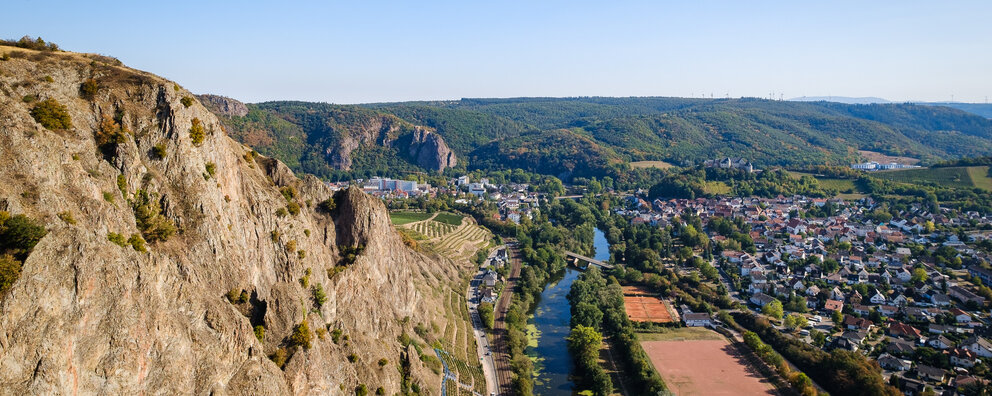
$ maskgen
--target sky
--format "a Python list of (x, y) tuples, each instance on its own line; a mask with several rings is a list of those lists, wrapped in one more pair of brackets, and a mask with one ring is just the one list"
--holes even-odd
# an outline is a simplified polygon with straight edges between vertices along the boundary
[(985, 102), (992, 90), (992, 1), (681, 1), (440, 1), (376, 1), (372, 0), (304, 2), (207, 1), (129, 2), (5, 0), (0, 37), (40, 36), (72, 51), (98, 53), (116, 57), (129, 66), (170, 78), (195, 93), (215, 93), (245, 101), (298, 100), (346, 103), (457, 99), (467, 97), (575, 96), (783, 97), (820, 96), (871, 96), (894, 100)]

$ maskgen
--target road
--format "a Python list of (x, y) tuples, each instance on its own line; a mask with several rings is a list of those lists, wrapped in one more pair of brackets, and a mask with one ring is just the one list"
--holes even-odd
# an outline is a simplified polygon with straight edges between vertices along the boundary
[(511, 301), (515, 286), (520, 274), (522, 262), (518, 245), (515, 240), (507, 239), (510, 256), (511, 269), (510, 274), (494, 309), (495, 323), (493, 334), (493, 344), (496, 348), (493, 354), (495, 358), (495, 363), (499, 387), (498, 395), (512, 395), (512, 372), (510, 364), (505, 316)]
[[(478, 306), (481, 297), (478, 289), (482, 282), (482, 278), (484, 274), (484, 270), (480, 268), (469, 284), (466, 297), (473, 328), (473, 333), (477, 342), (477, 353), (482, 364), (487, 387), (487, 394), (495, 394), (499, 388), (499, 382), (496, 373), (496, 367), (492, 352), (493, 352), (492, 346), (490, 345), (478, 311)], [(486, 263), (500, 250), (503, 246), (493, 249), (490, 253)]]

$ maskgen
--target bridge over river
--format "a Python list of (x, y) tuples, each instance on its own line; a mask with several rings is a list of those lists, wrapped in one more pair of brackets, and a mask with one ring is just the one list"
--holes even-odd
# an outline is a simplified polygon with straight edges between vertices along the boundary
[(571, 258), (576, 265), (579, 262), (585, 262), (589, 264), (595, 265), (605, 269), (612, 269), (615, 267), (611, 264), (609, 264), (602, 261), (575, 253), (570, 251), (565, 252), (566, 257)]

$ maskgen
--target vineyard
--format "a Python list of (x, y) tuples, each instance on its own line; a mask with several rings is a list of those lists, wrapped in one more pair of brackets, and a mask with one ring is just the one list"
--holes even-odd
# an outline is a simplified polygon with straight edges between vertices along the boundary
[[(477, 356), (477, 346), (471, 324), (465, 297), (453, 290), (447, 290), (447, 296), (444, 309), (446, 319), (442, 335), (438, 341), (444, 349), (437, 352), (444, 365), (458, 381), (447, 382), (447, 394), (472, 394), (473, 391), (479, 394), (486, 394), (485, 378)], [(472, 387), (472, 391), (457, 386), (457, 382)]]
[[(417, 240), (426, 240), (431, 247), (437, 252), (456, 261), (468, 259), (478, 250), (487, 246), (492, 236), (489, 231), (479, 226), (469, 217), (464, 217), (456, 214), (443, 212), (434, 214), (429, 214), (414, 212), (397, 212), (391, 214), (392, 219), (402, 219), (394, 222), (397, 226), (414, 233), (414, 236), (423, 236)], [(411, 219), (420, 219), (412, 222), (405, 222)]]

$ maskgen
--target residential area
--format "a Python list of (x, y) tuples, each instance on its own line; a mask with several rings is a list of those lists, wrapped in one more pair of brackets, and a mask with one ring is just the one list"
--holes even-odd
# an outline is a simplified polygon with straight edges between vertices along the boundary
[[(956, 212), (942, 207), (932, 213), (920, 204), (896, 211), (881, 207), (869, 198), (853, 201), (782, 196), (773, 199), (751, 198), (716, 198), (657, 200), (629, 197), (626, 208), (614, 210), (634, 223), (667, 228), (693, 216), (700, 218), (710, 242), (699, 254), (720, 270), (723, 288), (742, 307), (769, 317), (779, 330), (825, 350), (841, 348), (866, 355), (879, 363), (887, 380), (908, 395), (920, 394), (929, 389), (938, 393), (987, 387), (992, 346), (989, 340), (989, 302), (992, 292), (986, 285), (992, 280), (989, 254), (992, 219), (970, 212)], [(709, 324), (702, 313), (684, 313), (687, 325)]]

